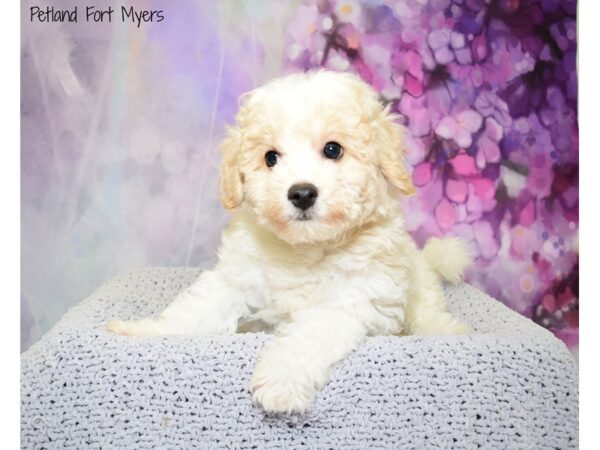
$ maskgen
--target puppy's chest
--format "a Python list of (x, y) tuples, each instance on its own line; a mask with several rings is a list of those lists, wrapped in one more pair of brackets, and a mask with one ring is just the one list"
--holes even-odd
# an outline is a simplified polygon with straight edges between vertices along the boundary
[(279, 301), (284, 301), (289, 298), (300, 296), (305, 299), (315, 297), (317, 293), (347, 276), (346, 272), (338, 267), (323, 263), (324, 264), (301, 265), (294, 267), (276, 265), (265, 269), (264, 278), (265, 282), (263, 287), (264, 297), (272, 302)]
[(279, 264), (275, 263), (266, 266), (262, 277), (264, 281), (261, 291), (261, 300), (258, 306), (258, 313), (265, 321), (269, 316), (275, 321), (281, 320), (299, 309), (334, 300), (336, 294), (355, 272), (367, 268), (364, 263), (346, 258), (342, 264), (338, 258), (331, 258), (326, 257), (313, 261), (301, 261), (296, 264)]

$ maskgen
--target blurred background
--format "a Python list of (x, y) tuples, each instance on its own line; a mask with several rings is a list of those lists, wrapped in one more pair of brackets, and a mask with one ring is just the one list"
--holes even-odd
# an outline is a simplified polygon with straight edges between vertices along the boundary
[[(407, 158), (418, 193), (404, 202), (408, 227), (419, 244), (432, 235), (455, 234), (471, 241), (479, 254), (467, 280), (553, 332), (577, 354), (578, 340), (578, 155), (576, 41), (576, 1), (541, 0), (199, 1), (43, 1), (22, 3), (21, 76), (21, 349), (26, 350), (65, 313), (112, 275), (129, 268), (151, 265), (210, 267), (228, 214), (218, 204), (218, 143), (235, 114), (239, 95), (279, 75), (321, 67), (356, 73), (380, 92), (410, 131)], [(78, 9), (78, 23), (31, 23), (30, 6)], [(120, 7), (163, 11), (164, 21), (139, 24), (121, 20)], [(112, 23), (85, 23), (85, 6), (114, 7)]]

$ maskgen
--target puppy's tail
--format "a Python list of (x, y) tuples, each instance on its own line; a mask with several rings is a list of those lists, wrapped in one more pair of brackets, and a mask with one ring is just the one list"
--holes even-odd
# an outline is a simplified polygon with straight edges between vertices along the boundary
[(464, 271), (472, 262), (472, 255), (467, 245), (463, 240), (453, 237), (448, 237), (444, 238), (430, 238), (425, 245), (422, 251), (425, 258), (430, 267), (442, 278), (451, 283), (456, 284), (462, 281)]

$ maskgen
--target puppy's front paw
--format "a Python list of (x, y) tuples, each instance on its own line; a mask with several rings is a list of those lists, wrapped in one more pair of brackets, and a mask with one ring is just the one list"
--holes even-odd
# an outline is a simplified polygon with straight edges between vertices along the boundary
[(451, 335), (464, 335), (472, 333), (472, 329), (467, 325), (463, 322), (457, 318), (451, 316), (451, 320), (444, 324), (440, 324), (441, 330), (440, 334)]
[(159, 324), (157, 319), (144, 319), (136, 321), (126, 321), (114, 319), (108, 322), (106, 326), (106, 330), (113, 333), (126, 336), (149, 336), (161, 334)]
[(271, 358), (265, 354), (258, 364), (251, 380), (251, 388), (253, 400), (259, 404), (266, 412), (275, 413), (304, 413), (314, 400), (317, 390), (318, 384), (306, 369), (294, 364), (293, 355), (289, 356), (287, 361), (277, 358)]
[(464, 335), (472, 333), (472, 329), (467, 325), (463, 323), (460, 322), (456, 324), (455, 325), (452, 331), (452, 334), (457, 335)]

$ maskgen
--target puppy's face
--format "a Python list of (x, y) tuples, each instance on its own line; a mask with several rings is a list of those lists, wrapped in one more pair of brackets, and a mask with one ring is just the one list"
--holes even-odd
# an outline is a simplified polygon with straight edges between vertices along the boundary
[(224, 156), (221, 171), (222, 202), (228, 210), (243, 204), (253, 211), (258, 221), (284, 240), (293, 244), (324, 242), (335, 239), (352, 229), (388, 213), (393, 200), (392, 189), (409, 195), (414, 189), (401, 160), (401, 131), (377, 100), (377, 95), (370, 87), (352, 75), (321, 71), (313, 73), (293, 75), (276, 80), (242, 97), (236, 128), (232, 128), (222, 147)]

